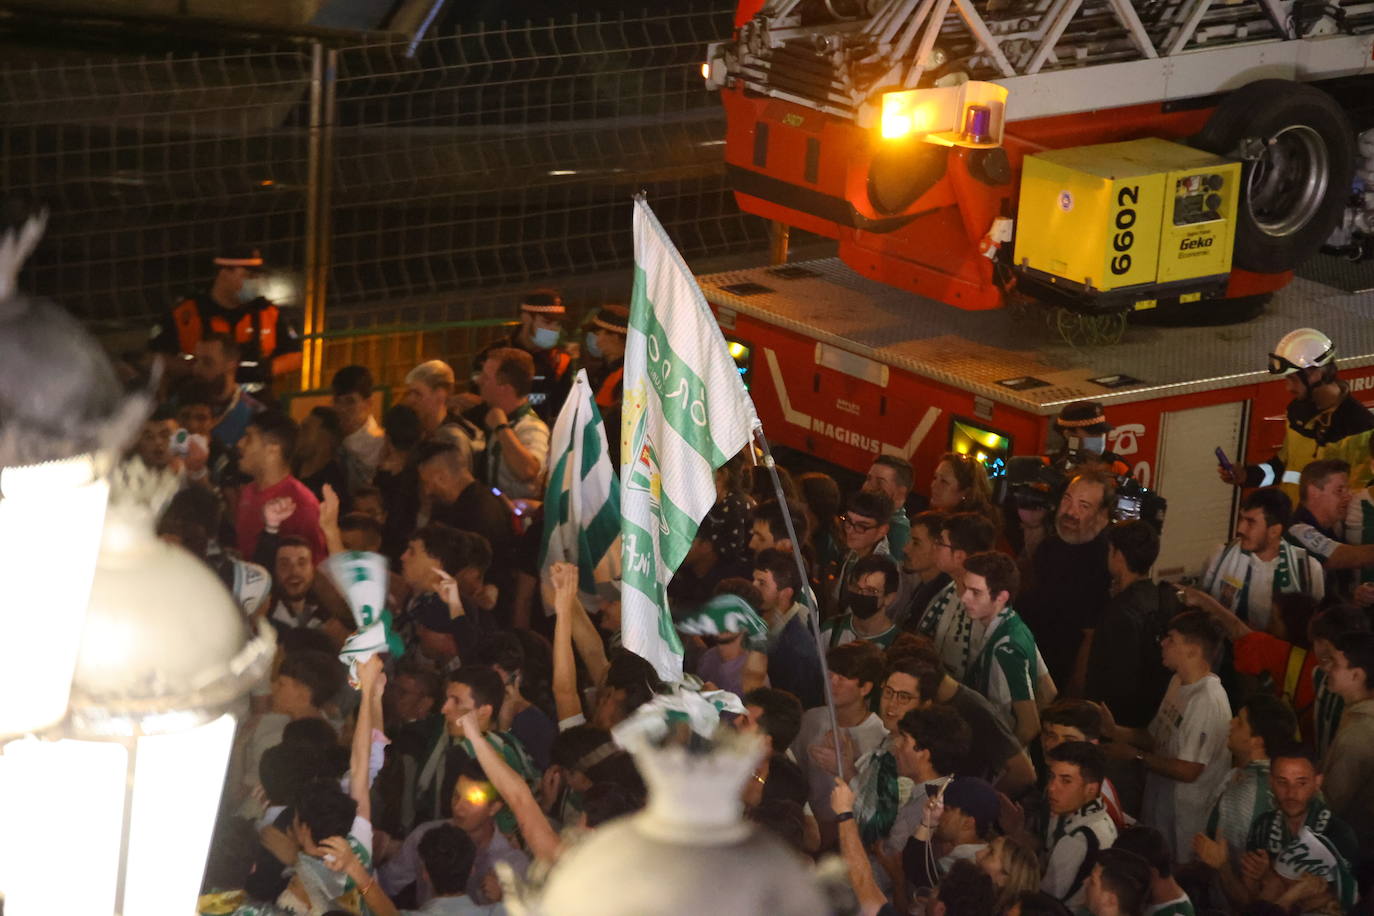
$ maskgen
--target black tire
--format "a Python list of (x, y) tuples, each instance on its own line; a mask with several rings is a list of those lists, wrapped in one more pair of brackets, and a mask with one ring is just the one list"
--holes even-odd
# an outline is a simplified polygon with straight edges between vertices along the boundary
[[(1355, 157), (1353, 128), (1342, 109), (1328, 94), (1312, 86), (1281, 79), (1255, 81), (1227, 95), (1191, 145), (1227, 157), (1240, 158), (1244, 140), (1259, 139), (1267, 145), (1262, 159), (1243, 162), (1242, 193), (1238, 203), (1233, 263), (1239, 268), (1262, 273), (1289, 271), (1316, 252), (1338, 224), (1351, 191)], [(1285, 164), (1304, 179), (1297, 183), (1282, 180)], [(1319, 174), (1312, 162), (1324, 158), (1325, 174)]]

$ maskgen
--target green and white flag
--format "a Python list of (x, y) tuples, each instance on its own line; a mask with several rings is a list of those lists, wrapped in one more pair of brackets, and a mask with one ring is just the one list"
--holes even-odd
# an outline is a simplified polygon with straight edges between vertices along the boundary
[(356, 684), (357, 665), (380, 652), (387, 652), (398, 658), (405, 652), (404, 642), (394, 630), (390, 611), (385, 608), (387, 593), (387, 562), (385, 557), (373, 552), (344, 551), (330, 555), (320, 566), (345, 599), (354, 616), (357, 629), (344, 643), (339, 658), (349, 668), (350, 682)]
[(768, 625), (744, 599), (735, 594), (725, 593), (714, 597), (699, 607), (689, 611), (674, 623), (676, 628), (681, 633), (716, 636), (729, 633), (743, 633), (746, 648), (752, 651), (767, 651)]
[(550, 445), (551, 467), (545, 497), (541, 570), (556, 562), (576, 563), (579, 570), (579, 591), (589, 594), (596, 593), (596, 571), (620, 534), (620, 493), (611, 462), (602, 417), (597, 406), (584, 368), (578, 371), (572, 388), (554, 424)]
[(649, 661), (665, 681), (675, 683), (682, 677), (682, 647), (667, 606), (666, 586), (687, 554), (701, 521), (717, 499), (713, 472), (747, 445), (759, 420), (714, 317), (689, 270), (642, 196), (634, 201), (635, 270), (624, 367), (624, 397), (622, 409), (622, 636), (624, 646)]

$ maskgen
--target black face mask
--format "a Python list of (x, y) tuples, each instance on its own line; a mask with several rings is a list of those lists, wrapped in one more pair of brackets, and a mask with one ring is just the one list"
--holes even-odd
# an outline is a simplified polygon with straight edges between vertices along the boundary
[(850, 591), (847, 596), (847, 607), (856, 619), (867, 620), (879, 612), (879, 597), (863, 595)]

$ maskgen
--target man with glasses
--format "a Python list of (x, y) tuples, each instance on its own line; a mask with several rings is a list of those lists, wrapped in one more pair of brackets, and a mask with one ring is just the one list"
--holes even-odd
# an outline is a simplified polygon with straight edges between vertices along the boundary
[(845, 504), (845, 510), (839, 519), (843, 543), (848, 551), (841, 565), (831, 597), (832, 609), (843, 606), (846, 593), (853, 583), (855, 566), (860, 560), (873, 555), (889, 555), (886, 539), (889, 529), (889, 520), (893, 511), (892, 501), (885, 494), (862, 491), (850, 495)]
[(889, 556), (874, 554), (860, 560), (854, 565), (852, 581), (841, 597), (841, 615), (826, 621), (822, 628), (827, 647), (831, 648), (858, 640), (865, 640), (885, 649), (890, 646), (899, 631), (891, 616), (900, 577), (896, 565)]

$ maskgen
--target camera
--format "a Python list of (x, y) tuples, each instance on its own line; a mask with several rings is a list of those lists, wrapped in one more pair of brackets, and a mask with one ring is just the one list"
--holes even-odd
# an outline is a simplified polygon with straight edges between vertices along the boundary
[[(1043, 456), (1019, 456), (1008, 459), (1001, 501), (1017, 509), (1045, 509), (1054, 511), (1065, 488), (1078, 469), (1066, 464), (1055, 464)], [(1124, 474), (1116, 476), (1116, 498), (1110, 514), (1113, 521), (1144, 519), (1161, 534), (1168, 502), (1156, 492), (1145, 487), (1135, 477)]]

